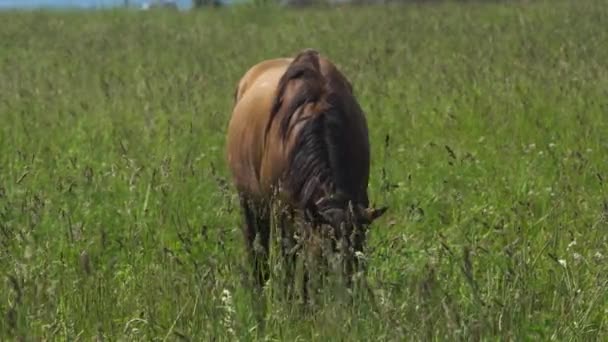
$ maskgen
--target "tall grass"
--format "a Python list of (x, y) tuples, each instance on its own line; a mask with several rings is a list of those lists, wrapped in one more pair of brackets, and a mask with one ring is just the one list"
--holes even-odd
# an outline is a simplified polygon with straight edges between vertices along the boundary
[[(445, 4), (290, 11), (265, 8), (225, 9), (183, 13), (109, 11), (93, 13), (5, 12), (0, 17), (0, 340), (180, 340), (411, 340), (510, 339), (604, 340), (608, 335), (608, 77), (607, 8), (602, 1), (553, 1), (503, 4)], [(262, 59), (293, 54), (305, 47), (314, 47), (335, 61), (351, 80), (368, 117), (372, 146), (371, 201), (391, 208), (373, 227), (366, 255), (375, 302), (363, 295), (353, 305), (341, 299), (338, 288), (328, 287), (323, 302), (308, 315), (271, 295), (266, 297), (265, 329), (258, 327), (247, 285), (240, 213), (223, 157), (225, 129), (237, 80), (248, 67)]]

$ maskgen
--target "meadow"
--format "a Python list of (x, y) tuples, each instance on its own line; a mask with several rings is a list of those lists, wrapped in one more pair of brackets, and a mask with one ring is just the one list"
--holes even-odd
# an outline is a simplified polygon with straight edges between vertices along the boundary
[[(0, 340), (189, 340), (193, 341), (256, 340), (383, 340), (605, 340), (608, 336), (608, 44), (608, 8), (603, 1), (569, 1), (439, 4), (292, 10), (248, 7), (180, 13), (162, 12), (0, 12), (0, 325)], [(324, 289), (322, 302), (308, 315), (272, 295), (252, 299), (245, 280), (246, 267), (238, 202), (224, 162), (224, 136), (237, 79), (253, 64), (265, 58), (291, 55), (306, 47), (313, 47), (336, 62), (351, 81), (368, 118), (372, 148), (370, 199), (374, 205), (389, 205), (389, 211), (371, 227), (366, 254), (370, 292), (349, 304), (336, 286)], [(251, 303), (264, 300), (267, 305), (264, 329), (258, 326)]]

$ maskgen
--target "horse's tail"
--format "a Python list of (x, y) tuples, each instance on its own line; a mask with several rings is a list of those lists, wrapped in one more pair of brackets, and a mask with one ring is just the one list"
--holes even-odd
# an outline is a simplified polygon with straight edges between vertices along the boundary
[[(280, 79), (277, 86), (275, 99), (272, 106), (270, 116), (270, 120), (266, 129), (266, 134), (278, 112), (283, 109), (285, 114), (281, 120), (280, 125), (280, 133), (284, 139), (288, 135), (290, 120), (298, 108), (305, 104), (319, 101), (325, 92), (325, 80), (320, 70), (319, 53), (313, 49), (305, 49), (296, 56)], [(285, 97), (288, 86), (295, 81), (299, 81), (297, 90), (291, 98)]]

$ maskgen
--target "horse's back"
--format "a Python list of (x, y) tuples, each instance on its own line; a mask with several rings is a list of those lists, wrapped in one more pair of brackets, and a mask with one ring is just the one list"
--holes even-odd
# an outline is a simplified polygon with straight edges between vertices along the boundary
[(279, 79), (294, 58), (276, 58), (262, 61), (249, 68), (239, 81), (237, 90), (235, 96), (235, 102), (238, 102), (248, 90), (253, 89), (261, 90), (256, 87), (262, 87), (262, 89), (269, 87), (275, 87)]
[(251, 67), (240, 80), (235, 95), (235, 102), (228, 128), (227, 145), (227, 158), (238, 190), (250, 193), (257, 193), (261, 191), (259, 181), (259, 173), (263, 156), (264, 130), (269, 119), (271, 107), (274, 99), (275, 90), (279, 80), (291, 62), (292, 58), (278, 58), (263, 61)]

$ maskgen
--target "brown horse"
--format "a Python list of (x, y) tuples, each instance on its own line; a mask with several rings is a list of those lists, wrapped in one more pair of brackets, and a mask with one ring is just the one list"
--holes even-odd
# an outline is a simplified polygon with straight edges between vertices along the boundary
[(294, 243), (293, 236), (289, 236), (285, 224), (294, 222), (294, 215), (306, 222), (307, 232), (320, 232), (331, 237), (332, 245), (336, 249), (336, 241), (344, 241), (349, 252), (344, 265), (349, 280), (357, 264), (355, 254), (363, 248), (367, 226), (386, 211), (386, 207), (379, 209), (370, 208), (367, 191), (369, 175), (370, 152), (367, 123), (363, 112), (354, 96), (351, 84), (333, 63), (312, 49), (305, 49), (294, 58), (279, 58), (262, 61), (250, 68), (240, 80), (235, 92), (234, 107), (227, 134), (227, 159), (239, 197), (245, 223), (244, 232), (248, 253), (253, 265), (258, 285), (263, 286), (268, 277), (268, 262), (271, 209), (273, 203), (281, 202), (291, 215), (281, 215), (281, 227), (284, 257)]

